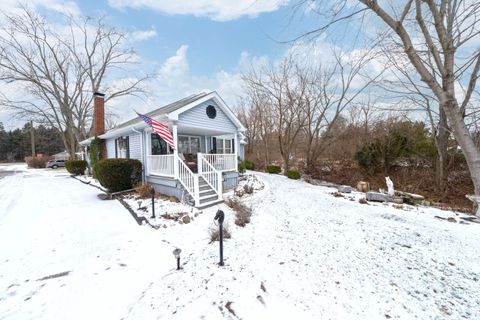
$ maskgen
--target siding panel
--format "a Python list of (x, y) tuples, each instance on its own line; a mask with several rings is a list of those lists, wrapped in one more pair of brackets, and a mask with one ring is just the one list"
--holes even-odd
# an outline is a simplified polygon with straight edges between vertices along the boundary
[[(228, 133), (237, 131), (235, 124), (231, 121), (219, 106), (212, 100), (209, 100), (192, 108), (179, 115), (179, 123), (191, 126), (205, 128)], [(217, 112), (215, 119), (210, 119), (206, 113), (206, 109), (208, 105), (214, 105)]]

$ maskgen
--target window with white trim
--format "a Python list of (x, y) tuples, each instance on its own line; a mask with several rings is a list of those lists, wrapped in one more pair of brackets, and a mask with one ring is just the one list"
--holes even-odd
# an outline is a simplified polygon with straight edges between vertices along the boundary
[(231, 139), (218, 139), (217, 137), (216, 142), (216, 153), (219, 154), (230, 154), (234, 153), (233, 146), (233, 140)]

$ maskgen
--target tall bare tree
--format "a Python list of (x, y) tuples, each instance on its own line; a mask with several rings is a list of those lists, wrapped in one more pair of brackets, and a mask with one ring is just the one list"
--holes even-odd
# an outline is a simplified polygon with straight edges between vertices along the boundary
[(43, 17), (24, 6), (17, 15), (3, 14), (3, 23), (0, 27), (0, 80), (10, 84), (22, 94), (2, 95), (2, 105), (14, 112), (17, 117), (32, 119), (37, 122), (56, 128), (71, 156), (77, 151), (78, 142), (88, 137), (92, 116), (92, 94), (100, 90), (107, 94), (106, 101), (122, 96), (142, 93), (141, 83), (146, 77), (126, 77), (124, 68), (134, 63), (134, 51), (126, 45), (125, 33), (106, 25), (103, 17), (97, 20), (62, 15), (65, 24), (51, 24)]
[[(480, 34), (480, 5), (479, 1), (463, 0), (410, 0), (396, 1), (358, 0), (358, 5), (352, 5), (351, 0), (336, 1), (333, 8), (329, 2), (319, 1), (332, 10), (319, 10), (329, 13), (330, 23), (312, 31), (310, 35), (323, 31), (336, 22), (345, 21), (359, 14), (372, 13), (387, 27), (393, 37), (403, 49), (403, 53), (415, 71), (418, 79), (426, 85), (437, 100), (440, 108), (444, 112), (453, 135), (460, 146), (467, 162), (476, 195), (480, 197), (480, 149), (476, 146), (473, 135), (466, 124), (465, 119), (466, 109), (477, 84), (480, 67), (480, 49), (471, 43), (478, 41)], [(462, 83), (466, 89), (464, 94), (460, 94), (455, 86)], [(480, 217), (480, 208), (477, 213)]]
[(295, 149), (298, 137), (305, 124), (306, 120), (304, 111), (306, 88), (305, 78), (301, 76), (301, 71), (299, 66), (292, 59), (292, 57), (287, 57), (278, 64), (258, 69), (260, 70), (253, 69), (248, 73), (243, 75), (243, 79), (248, 92), (262, 98), (265, 103), (264, 108), (270, 109), (267, 114), (272, 117), (273, 131), (276, 132), (285, 171), (289, 169), (292, 156)]

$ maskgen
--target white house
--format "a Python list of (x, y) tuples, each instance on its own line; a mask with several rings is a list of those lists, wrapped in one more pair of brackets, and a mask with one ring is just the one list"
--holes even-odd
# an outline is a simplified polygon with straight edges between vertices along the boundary
[[(221, 201), (224, 190), (234, 187), (238, 183), (237, 156), (243, 160), (245, 139), (243, 133), (245, 129), (238, 119), (216, 92), (210, 92), (190, 96), (147, 113), (146, 115), (168, 126), (173, 136), (176, 148), (172, 150), (139, 116), (104, 133), (104, 95), (96, 93), (94, 99), (94, 129), (97, 136), (105, 141), (104, 156), (108, 158), (128, 158), (140, 160), (144, 166), (144, 181), (153, 185), (156, 191), (182, 199), (189, 198), (198, 207), (204, 207)], [(87, 150), (92, 137), (79, 143)]]

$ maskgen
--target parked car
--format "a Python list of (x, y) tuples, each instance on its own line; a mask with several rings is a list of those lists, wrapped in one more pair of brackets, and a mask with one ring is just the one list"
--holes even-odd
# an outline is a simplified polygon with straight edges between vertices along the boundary
[(60, 167), (65, 167), (65, 161), (67, 160), (59, 160), (51, 159), (53, 160), (49, 160), (46, 165), (46, 168), (49, 168), (56, 169)]

